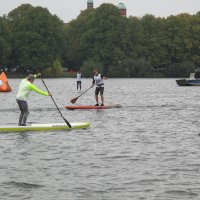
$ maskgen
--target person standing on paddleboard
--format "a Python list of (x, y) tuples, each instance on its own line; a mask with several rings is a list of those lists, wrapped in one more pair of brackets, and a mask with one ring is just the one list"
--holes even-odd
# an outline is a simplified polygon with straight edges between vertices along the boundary
[(17, 103), (18, 103), (19, 108), (21, 112), (20, 114), (19, 121), (18, 125), (21, 126), (26, 126), (26, 121), (29, 113), (27, 101), (29, 95), (31, 91), (34, 91), (42, 95), (47, 96), (51, 96), (51, 94), (47, 92), (45, 92), (36, 87), (33, 83), (36, 77), (40, 76), (42, 74), (38, 74), (36, 75), (30, 74), (27, 78), (23, 79), (20, 84), (16, 98)]
[(81, 80), (82, 82), (81, 78), (82, 80), (82, 75), (80, 71), (77, 73), (77, 91), (79, 87), (81, 91)]
[(96, 84), (95, 94), (96, 104), (95, 106), (99, 106), (99, 100), (98, 96), (100, 92), (101, 99), (101, 103), (102, 102), (100, 106), (104, 106), (104, 95), (103, 97), (104, 90), (104, 86), (103, 79), (107, 79), (108, 78), (99, 73), (97, 69), (94, 70), (94, 75), (93, 80), (92, 87)]

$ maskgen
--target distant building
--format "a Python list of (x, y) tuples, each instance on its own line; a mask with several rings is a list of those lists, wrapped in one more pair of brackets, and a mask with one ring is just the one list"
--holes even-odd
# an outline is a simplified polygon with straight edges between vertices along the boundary
[(118, 6), (119, 11), (120, 9), (120, 13), (121, 15), (126, 17), (126, 10), (127, 12), (126, 7), (123, 3), (119, 3)]
[[(127, 10), (126, 7), (124, 3), (119, 3), (117, 6), (120, 11), (121, 16), (125, 16), (126, 18), (126, 14)], [(94, 7), (93, 0), (87, 0), (87, 9), (93, 8)]]
[(93, 8), (93, 0), (87, 0), (87, 9)]

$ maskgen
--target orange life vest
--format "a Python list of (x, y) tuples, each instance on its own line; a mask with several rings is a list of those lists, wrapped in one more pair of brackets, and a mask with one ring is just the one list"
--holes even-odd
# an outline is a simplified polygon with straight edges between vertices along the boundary
[(2, 72), (0, 76), (0, 92), (8, 92), (12, 91), (11, 87), (9, 86), (7, 78), (4, 72)]

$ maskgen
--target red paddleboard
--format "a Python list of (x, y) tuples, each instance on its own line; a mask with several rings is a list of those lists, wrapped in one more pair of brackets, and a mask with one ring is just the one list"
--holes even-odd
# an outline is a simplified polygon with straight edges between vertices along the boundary
[(91, 109), (99, 109), (97, 110), (104, 109), (119, 108), (123, 107), (119, 104), (112, 104), (110, 105), (100, 106), (86, 105), (76, 105), (66, 106), (64, 107), (71, 110), (78, 109), (86, 109), (84, 110)]

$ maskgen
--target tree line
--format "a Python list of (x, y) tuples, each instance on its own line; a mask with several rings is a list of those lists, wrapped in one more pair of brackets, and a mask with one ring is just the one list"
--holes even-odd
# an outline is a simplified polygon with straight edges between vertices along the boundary
[(29, 4), (23, 4), (4, 16), (0, 17), (0, 65), (1, 69), (10, 71), (23, 73), (32, 72), (41, 72), (47, 76), (64, 76), (63, 68), (74, 71), (82, 70), (81, 71), (85, 77), (91, 76), (93, 69), (97, 68), (103, 73), (110, 77), (186, 77), (197, 68), (200, 67), (200, 11), (193, 15), (185, 13), (165, 18), (156, 17), (149, 14), (139, 17), (132, 16), (127, 18), (120, 15), (119, 9), (112, 4), (103, 4), (95, 9), (87, 9), (81, 12), (77, 18), (68, 23), (64, 23), (57, 16), (50, 13), (47, 8), (35, 7)]

